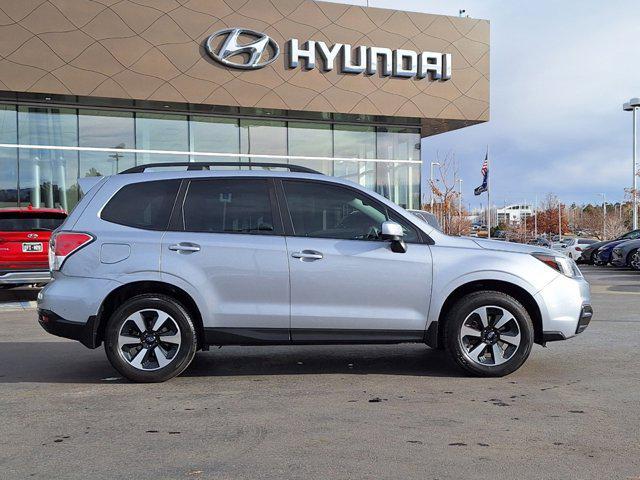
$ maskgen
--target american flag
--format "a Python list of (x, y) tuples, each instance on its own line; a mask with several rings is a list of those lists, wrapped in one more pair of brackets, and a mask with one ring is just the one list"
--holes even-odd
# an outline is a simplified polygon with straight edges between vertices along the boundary
[(488, 167), (488, 150), (481, 168), (481, 172), (483, 176), (483, 180), (481, 186), (475, 188), (473, 194), (477, 196), (488, 190), (488, 176), (489, 172)]

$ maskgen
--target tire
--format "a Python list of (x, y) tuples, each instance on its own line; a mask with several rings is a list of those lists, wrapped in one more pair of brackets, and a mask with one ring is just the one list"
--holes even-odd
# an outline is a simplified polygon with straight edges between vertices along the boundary
[(595, 250), (591, 255), (591, 260), (590, 264), (595, 265), (596, 265), (597, 253)]
[(636, 271), (640, 271), (640, 251), (639, 249), (635, 249), (630, 252), (627, 257), (627, 261), (626, 263), (632, 270)]
[[(164, 382), (182, 373), (189, 365), (193, 359), (197, 348), (197, 336), (193, 322), (185, 308), (173, 298), (158, 294), (144, 294), (129, 299), (113, 313), (107, 324), (105, 339), (105, 352), (111, 364), (121, 375), (134, 382), (147, 383)], [(146, 333), (140, 333), (143, 327)]]
[[(453, 362), (472, 375), (486, 377), (501, 377), (516, 371), (528, 358), (534, 342), (534, 330), (532, 321), (527, 311), (522, 304), (512, 297), (502, 292), (486, 290), (468, 294), (457, 302), (448, 313), (444, 329), (444, 342), (446, 351)], [(482, 321), (481, 314), (484, 310), (487, 319)], [(463, 335), (463, 332), (472, 332), (472, 335)], [(497, 330), (492, 326), (499, 325)], [(481, 330), (483, 324), (488, 325)]]

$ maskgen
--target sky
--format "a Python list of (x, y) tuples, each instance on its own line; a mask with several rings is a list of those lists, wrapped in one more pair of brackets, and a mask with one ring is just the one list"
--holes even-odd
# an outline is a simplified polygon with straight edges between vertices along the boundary
[[(471, 17), (491, 20), (491, 26), (491, 101), (490, 122), (422, 139), (423, 179), (429, 175), (428, 165), (436, 156), (451, 152), (460, 164), (464, 202), (474, 209), (485, 196), (473, 198), (473, 188), (481, 183), (480, 167), (488, 144), (490, 150), (493, 203), (499, 207), (504, 203), (533, 202), (536, 194), (540, 199), (553, 192), (565, 203), (600, 203), (604, 192), (609, 202), (621, 201), (632, 181), (632, 113), (622, 111), (622, 104), (632, 97), (640, 97), (640, 65), (637, 46), (640, 38), (640, 2), (636, 0), (579, 1), (569, 0), (369, 0), (369, 6), (457, 16), (461, 8)], [(366, 0), (339, 0), (343, 3), (366, 5)]]

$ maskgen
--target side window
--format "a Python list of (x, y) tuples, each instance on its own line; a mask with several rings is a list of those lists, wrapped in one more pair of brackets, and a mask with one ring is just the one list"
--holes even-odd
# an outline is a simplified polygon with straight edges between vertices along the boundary
[(102, 210), (101, 218), (106, 221), (131, 227), (149, 230), (163, 230), (167, 228), (177, 192), (180, 184), (180, 180), (161, 180), (129, 184), (120, 189), (109, 201)]
[[(332, 185), (312, 182), (283, 181), (286, 199), (294, 230), (296, 236), (358, 240), (378, 240), (382, 223), (388, 219), (386, 207), (351, 189)], [(404, 240), (409, 241), (417, 241), (417, 234), (412, 230)]]
[(263, 179), (245, 179), (218, 179), (194, 180), (190, 182), (182, 209), (184, 227), (185, 231), (215, 233), (238, 233), (271, 234), (275, 233), (269, 191), (267, 181)]

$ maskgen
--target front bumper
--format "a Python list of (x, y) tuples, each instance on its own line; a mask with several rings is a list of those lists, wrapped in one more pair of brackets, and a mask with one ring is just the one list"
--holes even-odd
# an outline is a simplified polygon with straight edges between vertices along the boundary
[(591, 306), (590, 289), (589, 285), (584, 278), (570, 278), (560, 275), (553, 281), (534, 296), (540, 308), (542, 318), (543, 342), (568, 339), (580, 333), (586, 329), (593, 315), (593, 310)]
[(47, 283), (52, 279), (49, 270), (11, 270), (9, 271), (0, 271), (0, 285), (14, 285), (40, 283)]
[(610, 250), (604, 250), (602, 251), (598, 251), (597, 255), (596, 256), (599, 262), (600, 262), (606, 265), (607, 264), (611, 262), (612, 255), (612, 251)]
[(78, 323), (69, 321), (61, 317), (55, 313), (48, 310), (38, 309), (38, 321), (44, 330), (53, 335), (79, 341), (88, 348), (97, 348), (100, 343), (96, 341), (97, 335), (97, 324), (95, 316), (90, 317), (86, 323)]
[(611, 258), (611, 264), (615, 266), (621, 267), (626, 266), (626, 259), (624, 255), (620, 252), (617, 252), (615, 249), (612, 253)]
[(593, 251), (591, 250), (585, 250), (576, 261), (578, 263), (591, 264), (592, 262), (592, 257)]

